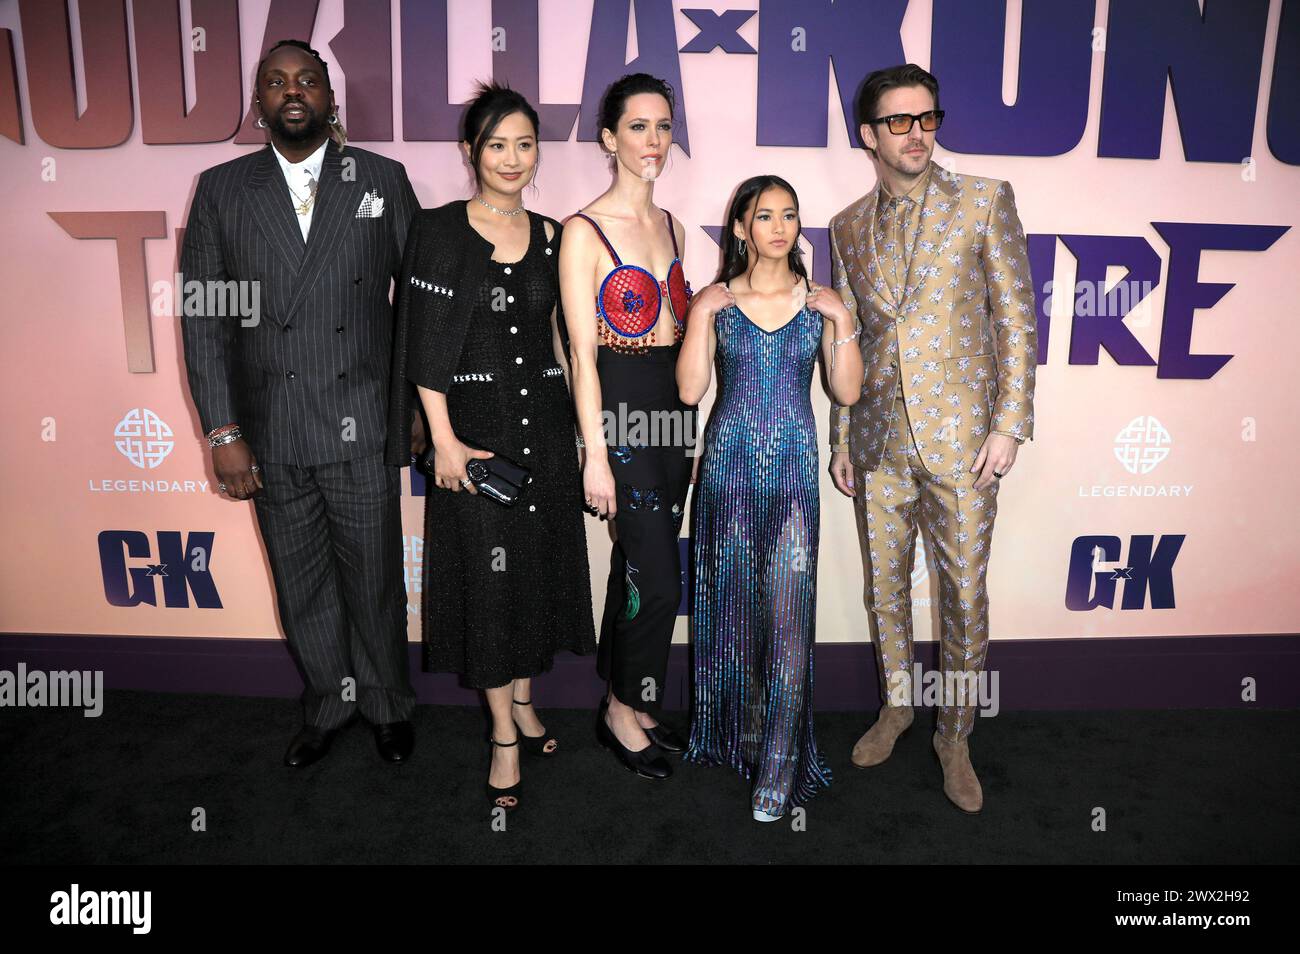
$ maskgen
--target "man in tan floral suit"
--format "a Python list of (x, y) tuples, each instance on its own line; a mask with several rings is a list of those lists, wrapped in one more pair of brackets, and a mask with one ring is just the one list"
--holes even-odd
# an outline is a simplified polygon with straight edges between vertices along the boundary
[(882, 763), (913, 720), (913, 636), (910, 587), (914, 540), (918, 521), (938, 570), (944, 693), (933, 743), (941, 763), (946, 797), (967, 813), (981, 810), (983, 793), (970, 761), (967, 739), (974, 725), (976, 681), (984, 669), (989, 633), (986, 576), (999, 487), (1013, 470), (1019, 444), (1032, 436), (1036, 348), (1034, 302), (1025, 239), (1009, 182), (949, 173), (930, 160), (943, 112), (938, 107), (938, 83), (930, 73), (910, 63), (871, 74), (856, 102), (861, 135), (877, 167), (878, 187), (834, 217), (830, 227), (835, 286), (858, 317), (865, 372), (861, 399), (850, 407), (832, 406), (832, 476), (838, 488), (854, 500), (864, 566), (864, 599), (880, 671), (883, 706), (878, 719), (853, 748), (853, 764), (864, 768)]

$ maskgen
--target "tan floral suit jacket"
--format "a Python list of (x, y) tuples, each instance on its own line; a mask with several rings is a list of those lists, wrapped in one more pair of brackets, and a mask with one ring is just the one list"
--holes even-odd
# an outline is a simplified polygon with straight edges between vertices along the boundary
[(860, 401), (851, 406), (832, 405), (831, 442), (833, 451), (848, 451), (858, 469), (874, 471), (882, 457), (900, 375), (912, 435), (924, 466), (933, 474), (953, 474), (970, 467), (989, 429), (1032, 440), (1037, 345), (1033, 291), (1025, 238), (1009, 182), (950, 173), (933, 162), (904, 288), (893, 287), (876, 261), (886, 236), (873, 232), (880, 186), (833, 217), (830, 228), (834, 285), (859, 322), (865, 372)]

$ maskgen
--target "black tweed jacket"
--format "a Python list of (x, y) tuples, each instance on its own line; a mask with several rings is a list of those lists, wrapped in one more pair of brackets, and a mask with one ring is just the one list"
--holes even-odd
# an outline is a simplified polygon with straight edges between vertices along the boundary
[[(398, 467), (409, 462), (410, 409), (419, 407), (414, 382), (446, 394), (456, 373), (478, 292), (494, 248), (469, 223), (466, 211), (467, 200), (458, 200), (416, 214), (411, 227), (396, 290), (396, 325), (391, 378), (388, 463)], [(555, 235), (549, 244), (558, 250), (562, 231), (559, 221), (529, 212), (552, 226)], [(569, 345), (563, 315), (557, 302), (557, 323), (566, 353)], [(549, 257), (558, 282), (558, 254)], [(405, 433), (408, 446), (401, 443)]]

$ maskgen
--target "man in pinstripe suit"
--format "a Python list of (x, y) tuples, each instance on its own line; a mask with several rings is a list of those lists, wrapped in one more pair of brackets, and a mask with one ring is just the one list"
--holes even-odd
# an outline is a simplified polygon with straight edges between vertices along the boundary
[(257, 79), (258, 125), (270, 129), (270, 146), (205, 171), (200, 175), (184, 240), (181, 267), (186, 283), (256, 282), (260, 314), (243, 318), (188, 311), (181, 321), (188, 377), (222, 491), (239, 500), (252, 498), (274, 578), (281, 624), (304, 678), (305, 723), (285, 754), (286, 765), (304, 767), (326, 754), (333, 736), (360, 712), (372, 723), (380, 753), (391, 762), (408, 759), (414, 742), (409, 719), (415, 703), (408, 670), (398, 468), (385, 465), (392, 324), (389, 284), (399, 271), (407, 230), (418, 203), (401, 163), (344, 144), (325, 62), (303, 42), (282, 40), (259, 65)]

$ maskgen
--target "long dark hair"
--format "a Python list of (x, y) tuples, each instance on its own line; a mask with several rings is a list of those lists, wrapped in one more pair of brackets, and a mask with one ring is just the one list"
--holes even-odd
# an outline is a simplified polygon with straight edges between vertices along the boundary
[(461, 141), (469, 144), (471, 167), (477, 183), (479, 179), (479, 164), (482, 152), (499, 124), (507, 116), (519, 111), (529, 120), (533, 128), (535, 142), (539, 140), (539, 118), (535, 109), (522, 94), (504, 84), (494, 81), (477, 83), (474, 97), (469, 103), (462, 117)]
[[(771, 188), (782, 188), (792, 197), (796, 213), (799, 209), (799, 200), (794, 188), (780, 176), (768, 174), (749, 178), (739, 185), (731, 201), (723, 229), (722, 239), (723, 263), (715, 282), (726, 283), (735, 277), (748, 271), (748, 256), (741, 254), (738, 240), (734, 233), (733, 224), (738, 221), (743, 224), (745, 215), (756, 203), (761, 194)], [(796, 276), (806, 279), (807, 273), (802, 260), (802, 253), (798, 245), (799, 233), (793, 238), (788, 256), (788, 263), (791, 270)]]

